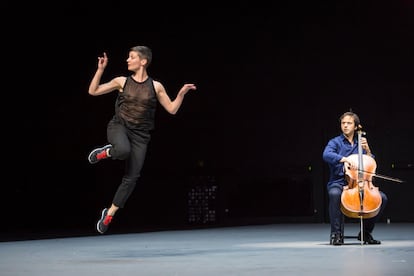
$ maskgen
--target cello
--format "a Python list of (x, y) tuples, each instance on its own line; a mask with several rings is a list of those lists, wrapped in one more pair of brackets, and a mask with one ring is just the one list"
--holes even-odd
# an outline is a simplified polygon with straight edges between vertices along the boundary
[(352, 170), (349, 166), (345, 166), (345, 174), (348, 185), (344, 186), (343, 192), (341, 196), (341, 210), (344, 215), (353, 218), (371, 218), (377, 215), (379, 212), (382, 200), (378, 187), (374, 186), (372, 181), (377, 167), (376, 162), (371, 156), (363, 153), (362, 149), (361, 138), (364, 133), (361, 126), (359, 125), (357, 130), (358, 134), (358, 154), (353, 154), (347, 157), (358, 164), (358, 170)]
[[(346, 164), (344, 167), (347, 184), (343, 189), (341, 196), (341, 211), (345, 216), (353, 218), (360, 218), (361, 233), (363, 232), (363, 219), (375, 217), (379, 213), (382, 202), (382, 198), (378, 188), (373, 183), (373, 177), (375, 177), (400, 183), (406, 182), (400, 179), (378, 174), (376, 172), (377, 165), (373, 157), (363, 153), (361, 139), (366, 133), (362, 131), (362, 126), (358, 125), (357, 129), (358, 137), (358, 154), (349, 155), (347, 158), (358, 165), (357, 171)], [(361, 244), (364, 244), (363, 235), (361, 234)]]
[[(361, 233), (363, 233), (363, 219), (367, 218), (371, 218), (375, 216), (379, 213), (382, 202), (382, 198), (378, 188), (373, 185), (372, 181), (377, 166), (374, 158), (366, 154), (363, 154), (361, 139), (363, 134), (361, 125), (359, 125), (357, 129), (358, 137), (358, 154), (353, 154), (347, 157), (358, 164), (358, 170), (352, 169), (349, 166), (345, 165), (345, 176), (348, 184), (345, 186), (341, 195), (341, 210), (344, 215), (353, 218), (360, 218)], [(364, 244), (363, 235), (361, 235), (361, 244)]]

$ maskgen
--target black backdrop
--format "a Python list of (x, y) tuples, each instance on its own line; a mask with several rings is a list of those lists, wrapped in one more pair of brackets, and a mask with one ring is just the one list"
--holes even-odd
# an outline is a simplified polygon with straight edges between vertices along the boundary
[[(106, 124), (112, 115), (115, 94), (95, 97), (87, 95), (87, 87), (96, 68), (97, 56), (107, 51), (110, 61), (103, 80), (127, 73), (126, 60), (130, 46), (145, 44), (153, 49), (154, 59), (148, 73), (163, 82), (172, 98), (184, 82), (194, 82), (199, 89), (188, 94), (178, 114), (173, 117), (160, 108), (157, 114), (156, 126), (139, 187), (117, 218), (115, 229), (138, 229), (278, 221), (327, 222), (325, 186), (328, 170), (321, 158), (323, 148), (329, 138), (339, 133), (338, 115), (350, 109), (359, 114), (371, 146), (377, 157), (378, 173), (404, 179), (404, 184), (378, 180), (377, 185), (389, 195), (390, 203), (384, 217), (396, 221), (414, 221), (412, 207), (408, 207), (413, 190), (412, 149), (414, 113), (412, 107), (414, 50), (413, 5), (407, 1), (380, 3), (373, 1), (309, 1), (260, 4), (256, 1), (243, 1), (226, 7), (211, 1), (192, 6), (176, 2), (171, 4), (106, 2), (98, 6), (74, 1), (46, 6), (38, 3), (22, 6), (5, 4), (14, 18), (8, 21), (3, 47), (4, 73), (3, 101), (4, 105), (3, 152), (4, 169), (2, 210), (6, 210), (2, 231), (28, 235), (35, 232), (46, 233), (52, 229), (92, 231), (100, 210), (109, 204), (122, 173), (122, 162), (102, 162), (92, 166), (86, 160), (89, 150), (106, 143)], [(194, 202), (194, 196), (208, 198), (202, 207)], [(216, 215), (206, 220), (198, 220), (211, 210)]]

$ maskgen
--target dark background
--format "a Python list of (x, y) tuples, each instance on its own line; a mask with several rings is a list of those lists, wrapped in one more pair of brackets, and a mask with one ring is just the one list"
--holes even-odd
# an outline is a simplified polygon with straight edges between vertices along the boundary
[(147, 45), (152, 48), (154, 57), (148, 73), (164, 84), (172, 99), (185, 82), (195, 83), (198, 89), (189, 93), (177, 115), (170, 115), (160, 107), (153, 136), (140, 182), (124, 209), (118, 213), (111, 228), (112, 232), (276, 222), (328, 222), (326, 189), (328, 170), (322, 159), (322, 151), (328, 139), (340, 133), (339, 116), (350, 109), (359, 114), (371, 148), (376, 155), (377, 173), (406, 180), (403, 184), (376, 178), (376, 185), (389, 196), (389, 204), (382, 219), (396, 222), (414, 222), (413, 208), (410, 203), (413, 192), (413, 123), (414, 5), (409, 1), (285, 1), (264, 4), (257, 1), (241, 1), (233, 4), (211, 1), (191, 4), (108, 1), (97, 5), (74, 0), (52, 4), (5, 4), (4, 12), (9, 14), (3, 36), (3, 164), (1, 233), (3, 237), (25, 238), (50, 235), (95, 233), (95, 224), (103, 207), (109, 206), (122, 175), (123, 163), (116, 161), (90, 165), (86, 158), (93, 148), (106, 144), (106, 124), (112, 116), (116, 93), (95, 97), (88, 95), (87, 88), (97, 66), (97, 57), (106, 51), (110, 59), (102, 81), (128, 73), (126, 63), (129, 48), (136, 45)]

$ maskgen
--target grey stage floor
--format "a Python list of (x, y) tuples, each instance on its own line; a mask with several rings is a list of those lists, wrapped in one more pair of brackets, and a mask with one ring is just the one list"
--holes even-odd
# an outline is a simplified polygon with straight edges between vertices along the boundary
[[(118, 276), (131, 275), (315, 275), (346, 276), (371, 275), (414, 275), (414, 223), (409, 223), (377, 224), (374, 237), (383, 241), (381, 245), (361, 245), (359, 241), (352, 237), (345, 239), (346, 244), (341, 246), (331, 246), (328, 241), (329, 231), (329, 224), (279, 224), (165, 231), (123, 234), (90, 235), (91, 236), (0, 242), (0, 276), (31, 275), (35, 276), (84, 275), (114, 275)], [(359, 223), (352, 223), (345, 226), (345, 235), (354, 236), (359, 232)]]

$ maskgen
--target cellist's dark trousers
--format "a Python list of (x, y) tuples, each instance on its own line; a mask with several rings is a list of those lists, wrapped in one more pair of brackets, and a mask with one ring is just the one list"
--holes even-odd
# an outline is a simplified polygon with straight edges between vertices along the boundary
[[(339, 233), (343, 234), (342, 232), (343, 226), (344, 216), (341, 210), (341, 195), (343, 190), (343, 186), (339, 185), (333, 185), (330, 187), (328, 187), (329, 205), (329, 215), (331, 227), (331, 233)], [(376, 222), (378, 222), (387, 204), (388, 198), (383, 192), (379, 191), (382, 198), (382, 201), (379, 212), (375, 217), (364, 219), (363, 222), (364, 232), (372, 233)]]

